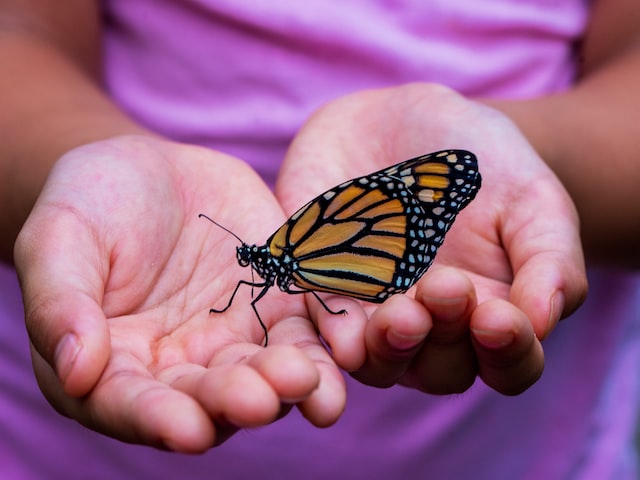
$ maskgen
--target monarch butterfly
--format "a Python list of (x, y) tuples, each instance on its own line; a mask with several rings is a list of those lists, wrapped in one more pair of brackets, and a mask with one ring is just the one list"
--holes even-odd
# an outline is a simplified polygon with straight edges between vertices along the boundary
[(338, 314), (346, 311), (333, 312), (315, 292), (327, 292), (380, 304), (392, 295), (405, 292), (422, 277), (433, 261), (437, 251), (456, 216), (475, 196), (482, 183), (475, 154), (464, 150), (445, 150), (417, 157), (341, 184), (321, 194), (298, 210), (261, 246), (247, 244), (232, 232), (203, 214), (200, 215), (230, 233), (242, 243), (237, 249), (237, 261), (243, 267), (250, 266), (263, 281), (239, 280), (226, 306), (221, 309), (210, 309), (210, 313), (221, 313), (230, 308), (241, 284), (261, 288), (251, 305), (265, 334), (265, 347), (268, 342), (268, 333), (255, 305), (275, 283), (286, 294), (312, 293), (328, 312)]

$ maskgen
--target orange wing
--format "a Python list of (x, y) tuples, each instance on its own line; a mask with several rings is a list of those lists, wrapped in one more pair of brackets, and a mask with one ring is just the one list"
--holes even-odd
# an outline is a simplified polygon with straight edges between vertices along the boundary
[(271, 236), (267, 243), (271, 255), (282, 265), (287, 265), (287, 270), (278, 274), (289, 276), (285, 285), (293, 284), (301, 290), (331, 292), (373, 302), (381, 302), (393, 294), (406, 291), (421, 277), (431, 264), (439, 247), (458, 212), (474, 198), (481, 181), (475, 156), (468, 151), (450, 150), (418, 157), (366, 176), (357, 178), (336, 187), (317, 197), (299, 210)]

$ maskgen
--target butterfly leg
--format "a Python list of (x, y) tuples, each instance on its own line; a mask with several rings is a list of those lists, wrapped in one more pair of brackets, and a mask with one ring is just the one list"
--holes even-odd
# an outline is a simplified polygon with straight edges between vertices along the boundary
[[(237, 293), (241, 285), (247, 285), (253, 287), (268, 287), (269, 285), (265, 282), (259, 283), (249, 282), (244, 280), (240, 280), (237, 284), (230, 298), (228, 303), (225, 307), (221, 309), (217, 309), (211, 308), (208, 313), (222, 313), (230, 308)], [(258, 298), (265, 294), (262, 291)]]
[(315, 291), (310, 291), (308, 292), (312, 293), (315, 297), (320, 303), (326, 311), (332, 314), (337, 315), (341, 314), (344, 315), (348, 312), (344, 309), (338, 311), (334, 311), (330, 309)]
[(230, 308), (237, 293), (241, 285), (251, 286), (252, 288), (257, 287), (261, 287), (262, 289), (256, 298), (252, 300), (251, 305), (265, 334), (265, 347), (267, 346), (268, 340), (268, 336), (267, 329), (260, 316), (256, 308), (255, 303), (263, 297), (271, 286), (268, 282), (256, 283), (243, 280), (240, 280), (237, 284), (231, 296), (227, 305), (221, 309), (210, 308), (209, 313), (222, 313)]
[(331, 310), (319, 296), (315, 291), (311, 290), (293, 290), (288, 288), (284, 291), (289, 294), (299, 294), (310, 293), (314, 295), (315, 297), (327, 312), (336, 315), (342, 314), (343, 315), (347, 314), (347, 310), (343, 309), (338, 311)]
[[(271, 286), (271, 284), (265, 283), (262, 289), (258, 295), (251, 301), (251, 305), (262, 328), (264, 332), (265, 338), (264, 347), (267, 347), (268, 343), (268, 333), (266, 325), (263, 322), (256, 307), (256, 303), (263, 297)], [(253, 284), (253, 286), (260, 286), (262, 285), (257, 285)]]

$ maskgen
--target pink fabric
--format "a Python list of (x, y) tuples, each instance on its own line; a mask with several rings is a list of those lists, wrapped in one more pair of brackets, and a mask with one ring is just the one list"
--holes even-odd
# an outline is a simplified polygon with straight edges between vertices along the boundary
[[(591, 292), (586, 305), (546, 341), (547, 366), (543, 378), (522, 396), (505, 398), (478, 382), (470, 391), (457, 396), (433, 397), (399, 387), (381, 391), (350, 381), (348, 410), (335, 427), (320, 431), (310, 426), (295, 412), (274, 425), (238, 434), (223, 446), (200, 456), (184, 456), (123, 444), (89, 431), (54, 413), (38, 391), (31, 373), (17, 285), (10, 269), (0, 269), (0, 370), (0, 472), (9, 479), (69, 478), (360, 479), (419, 478), (442, 479), (624, 479), (637, 477), (633, 439), (638, 398), (640, 283), (637, 277), (608, 271), (591, 271)], [(216, 148), (245, 158), (272, 182), (288, 143), (306, 117), (323, 102), (353, 90), (418, 81), (445, 83), (466, 94), (525, 97), (562, 90), (571, 83), (575, 69), (572, 44), (584, 29), (587, 4), (578, 0), (487, 0), (480, 2), (457, 0), (325, 0), (252, 2), (248, 0), (105, 0), (107, 86), (114, 98), (142, 122), (171, 137)]]
[(581, 32), (585, 19), (584, 1), (529, 0), (525, 1), (498, 0), (484, 1), (482, 7), (473, 2), (442, 0), (354, 0), (346, 1), (309, 0), (303, 3), (281, 0), (267, 2), (224, 0), (161, 1), (143, 0), (110, 0), (111, 23), (107, 45), (107, 82), (117, 100), (147, 125), (174, 138), (210, 146), (238, 156), (253, 164), (268, 181), (272, 182), (290, 138), (310, 113), (326, 101), (355, 90), (420, 81), (443, 83), (469, 95), (493, 95), (524, 97), (562, 89), (569, 84), (574, 74), (573, 42)]

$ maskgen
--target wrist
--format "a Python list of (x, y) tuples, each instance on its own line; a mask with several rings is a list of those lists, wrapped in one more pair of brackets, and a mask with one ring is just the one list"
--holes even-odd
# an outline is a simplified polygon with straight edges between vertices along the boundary
[[(118, 135), (148, 132), (130, 119), (114, 105), (100, 89), (96, 80), (51, 46), (25, 35), (14, 35), (13, 38), (4, 38), (0, 43), (0, 59), (10, 74), (0, 78), (0, 99), (3, 106), (0, 116), (0, 130), (3, 135), (0, 152), (0, 259), (9, 260), (12, 254), (12, 246), (17, 234), (36, 200), (52, 165), (66, 152), (78, 146)], [(47, 72), (45, 81), (42, 72)]]

